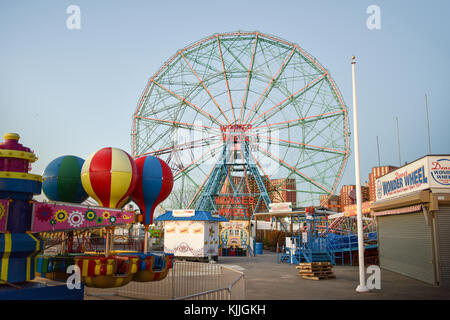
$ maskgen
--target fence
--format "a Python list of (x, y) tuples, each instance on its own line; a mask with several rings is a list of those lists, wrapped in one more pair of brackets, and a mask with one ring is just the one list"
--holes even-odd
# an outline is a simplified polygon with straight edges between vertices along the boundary
[(245, 281), (244, 274), (226, 266), (217, 264), (181, 261), (175, 261), (173, 267), (164, 280), (149, 282), (132, 282), (122, 287), (106, 289), (102, 289), (85, 287), (85, 299), (119, 299), (180, 300), (188, 299), (191, 300), (238, 300), (245, 299)]

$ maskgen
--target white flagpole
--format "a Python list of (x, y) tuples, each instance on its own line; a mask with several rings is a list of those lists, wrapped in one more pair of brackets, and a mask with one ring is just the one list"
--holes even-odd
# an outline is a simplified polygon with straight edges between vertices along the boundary
[(356, 194), (357, 206), (357, 219), (358, 241), (359, 272), (360, 283), (356, 289), (357, 292), (367, 292), (369, 291), (366, 285), (365, 275), (364, 256), (364, 239), (363, 235), (362, 212), (361, 186), (360, 171), (359, 143), (358, 126), (357, 102), (356, 95), (356, 83), (355, 66), (356, 62), (355, 60), (355, 56), (352, 56), (353, 96), (353, 117), (354, 129), (353, 127), (354, 135), (355, 163)]

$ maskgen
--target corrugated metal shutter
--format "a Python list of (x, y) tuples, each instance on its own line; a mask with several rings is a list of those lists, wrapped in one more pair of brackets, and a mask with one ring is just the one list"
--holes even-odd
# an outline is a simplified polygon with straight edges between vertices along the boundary
[(436, 215), (436, 228), (438, 247), (439, 251), (440, 269), (440, 285), (446, 287), (450, 287), (450, 207), (440, 207)]
[(427, 226), (422, 212), (415, 213), (383, 216), (378, 217), (379, 251), (380, 266), (385, 269), (393, 271), (431, 284), (435, 284), (433, 259), (432, 242), (431, 227)]

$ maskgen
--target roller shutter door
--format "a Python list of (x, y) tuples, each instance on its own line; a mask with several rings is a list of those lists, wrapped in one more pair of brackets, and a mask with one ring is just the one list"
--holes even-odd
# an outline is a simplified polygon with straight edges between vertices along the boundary
[(440, 207), (440, 208), (436, 215), (436, 228), (438, 248), (440, 264), (439, 266), (440, 274), (440, 285), (444, 287), (450, 287), (450, 207)]
[(427, 226), (422, 211), (414, 213), (383, 216), (378, 217), (379, 251), (380, 267), (392, 271), (399, 273), (430, 284), (435, 284), (432, 243), (431, 227)]

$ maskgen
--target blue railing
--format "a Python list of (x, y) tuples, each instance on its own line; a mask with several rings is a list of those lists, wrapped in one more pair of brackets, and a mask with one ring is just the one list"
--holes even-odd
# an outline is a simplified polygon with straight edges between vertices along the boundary
[[(296, 251), (289, 248), (282, 247), (280, 255), (277, 254), (277, 262), (290, 262), (294, 263), (305, 262), (313, 262), (314, 259), (321, 256), (322, 258), (326, 256), (330, 259), (333, 264), (335, 264), (336, 259), (340, 254), (343, 264), (344, 260), (343, 257), (345, 252), (350, 252), (350, 256), (353, 251), (358, 251), (358, 237), (354, 234), (338, 235), (330, 233), (323, 237), (317, 237), (308, 242), (303, 242), (301, 238), (299, 238), (299, 244)], [(364, 243), (365, 249), (376, 248), (377, 246), (377, 232), (364, 234)]]

